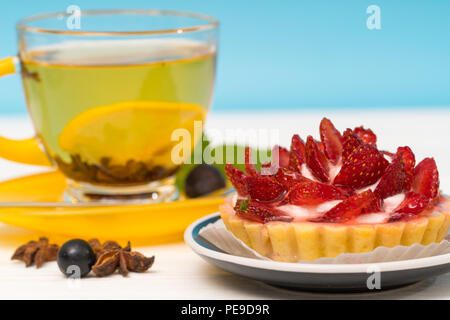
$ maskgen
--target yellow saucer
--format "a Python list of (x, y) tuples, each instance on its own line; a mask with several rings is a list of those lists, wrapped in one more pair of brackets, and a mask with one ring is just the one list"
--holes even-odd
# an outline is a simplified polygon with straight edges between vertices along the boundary
[[(223, 203), (223, 198), (215, 196), (196, 199), (180, 200), (166, 203), (117, 206), (73, 207), (0, 207), (0, 222), (34, 231), (47, 236), (80, 238), (87, 239), (95, 237), (104, 240), (110, 239), (117, 240), (134, 240), (142, 244), (151, 244), (183, 239), (182, 235), (187, 226), (201, 217), (218, 210), (218, 205)], [(62, 196), (66, 186), (65, 177), (57, 171), (18, 178), (0, 183), (0, 203), (11, 202), (49, 202), (62, 201)]]

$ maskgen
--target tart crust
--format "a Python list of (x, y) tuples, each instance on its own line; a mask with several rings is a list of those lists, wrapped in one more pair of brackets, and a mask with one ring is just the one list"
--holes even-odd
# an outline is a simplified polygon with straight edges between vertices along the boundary
[(425, 245), (442, 241), (446, 235), (450, 222), (450, 201), (446, 199), (440, 204), (441, 210), (428, 215), (420, 216), (411, 220), (389, 223), (348, 225), (344, 224), (301, 222), (285, 222), (275, 221), (263, 224), (241, 218), (234, 214), (234, 210), (230, 203), (226, 203), (220, 206), (220, 215), (227, 229), (248, 246), (260, 254), (273, 260), (285, 262), (311, 261), (323, 257), (335, 257), (342, 253), (358, 253), (369, 252), (380, 246), (391, 247), (400, 245), (409, 246), (418, 243)]

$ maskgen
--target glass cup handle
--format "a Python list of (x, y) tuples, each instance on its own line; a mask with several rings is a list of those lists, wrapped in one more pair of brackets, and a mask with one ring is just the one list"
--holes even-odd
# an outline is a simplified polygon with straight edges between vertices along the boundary
[[(16, 162), (27, 164), (43, 166), (52, 166), (45, 152), (42, 150), (38, 139), (34, 137), (22, 140), (16, 140), (5, 138), (0, 136), (0, 157), (9, 160)], [(16, 67), (18, 59), (16, 56), (0, 59), (0, 76), (17, 73)]]

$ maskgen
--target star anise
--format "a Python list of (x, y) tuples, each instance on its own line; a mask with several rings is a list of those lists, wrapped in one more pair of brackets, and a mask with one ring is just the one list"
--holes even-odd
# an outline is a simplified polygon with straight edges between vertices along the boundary
[(34, 263), (37, 268), (41, 267), (45, 262), (50, 261), (55, 261), (59, 247), (57, 244), (49, 244), (48, 239), (42, 236), (38, 241), (30, 241), (16, 249), (16, 250), (10, 260), (19, 260), (25, 262), (26, 267), (30, 266)]
[(107, 251), (121, 249), (121, 247), (117, 242), (113, 241), (106, 241), (102, 245), (98, 239), (92, 239), (88, 241), (88, 242), (93, 250), (97, 257), (98, 258), (104, 253)]
[(101, 245), (99, 241), (95, 239), (89, 241), (98, 258), (96, 264), (91, 268), (96, 275), (101, 277), (111, 275), (117, 268), (122, 276), (126, 276), (130, 272), (146, 272), (153, 264), (155, 257), (147, 257), (140, 253), (131, 251), (131, 245), (129, 241), (127, 246), (123, 248), (113, 241), (108, 241)]

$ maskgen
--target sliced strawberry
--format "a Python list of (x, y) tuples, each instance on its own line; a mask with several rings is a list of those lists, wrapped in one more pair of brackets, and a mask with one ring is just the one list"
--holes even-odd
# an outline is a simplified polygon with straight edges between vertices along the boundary
[(274, 176), (274, 177), (278, 182), (284, 186), (286, 190), (287, 190), (291, 189), (294, 185), (300, 182), (307, 181), (313, 181), (311, 180), (306, 178), (301, 175), (300, 173), (292, 171), (288, 169), (284, 168), (279, 168), (279, 169)]
[(290, 160), (290, 152), (285, 148), (284, 148), (277, 145), (273, 147), (271, 157), (272, 155), (272, 164), (278, 164), (278, 167), (284, 168), (288, 168)]
[(371, 129), (366, 129), (362, 126), (358, 127), (357, 126), (354, 130), (354, 133), (361, 139), (364, 144), (368, 144), (372, 145), (376, 147), (377, 137), (373, 132)]
[(248, 175), (253, 176), (259, 176), (259, 173), (256, 169), (254, 165), (253, 158), (253, 152), (251, 148), (250, 147), (246, 147), (245, 150), (245, 168)]
[(363, 209), (361, 213), (363, 214), (370, 213), (374, 213), (383, 211), (382, 204), (382, 199), (380, 198), (375, 194), (375, 196), (373, 200), (367, 207)]
[(333, 184), (339, 186), (346, 186), (355, 189), (363, 188), (373, 184), (382, 176), (385, 170), (388, 165), (388, 161), (382, 156), (376, 148), (370, 145), (361, 145), (351, 153), (349, 157), (344, 162), (339, 172), (335, 178)]
[(320, 151), (324, 153), (325, 151), (325, 146), (322, 141), (318, 140), (315, 140), (316, 143)]
[(407, 146), (403, 147), (398, 148), (396, 156), (398, 156), (402, 157), (402, 160), (404, 164), (404, 168), (406, 176), (406, 179), (405, 190), (409, 190), (411, 188), (412, 180), (414, 175), (415, 165), (415, 156), (411, 149)]
[(286, 192), (285, 188), (274, 178), (270, 176), (249, 176), (245, 178), (245, 182), (247, 186), (247, 190), (249, 195), (251, 199), (261, 202), (268, 203), (279, 201), (282, 199)]
[(306, 162), (313, 175), (322, 182), (329, 182), (329, 167), (328, 162), (325, 156), (319, 148), (316, 142), (312, 136), (308, 136), (306, 146)]
[(293, 171), (300, 172), (301, 172), (301, 166), (304, 162), (305, 164), (306, 155), (305, 144), (303, 140), (301, 139), (299, 135), (295, 134), (292, 138), (290, 150), (290, 155), (289, 164), (288, 168)]
[(433, 199), (438, 196), (439, 190), (439, 175), (435, 161), (433, 158), (425, 158), (416, 166), (412, 182), (412, 190), (417, 193), (421, 194), (431, 199)]
[(228, 163), (225, 166), (225, 171), (226, 175), (236, 190), (239, 195), (243, 196), (247, 196), (248, 194), (247, 187), (245, 183), (246, 174), (237, 168)]
[(381, 178), (374, 192), (382, 199), (395, 195), (403, 191), (406, 185), (406, 175), (402, 161), (397, 161), (395, 160), (388, 166), (384, 174)]
[(409, 189), (411, 182), (410, 174), (412, 166), (411, 166), (414, 162), (414, 155), (411, 150), (407, 147), (400, 147), (397, 151), (392, 160), (392, 161), (386, 169), (377, 186), (375, 190), (375, 194), (382, 199), (395, 195)]
[(236, 203), (235, 210), (236, 214), (242, 218), (261, 223), (266, 223), (272, 221), (281, 221), (290, 222), (294, 219), (283, 212), (273, 207), (271, 207), (252, 201), (245, 200), (241, 200)]
[(353, 130), (349, 129), (346, 129), (342, 137), (343, 142), (343, 146), (342, 159), (344, 162), (356, 148), (363, 144), (362, 140), (355, 134)]
[(341, 202), (321, 216), (321, 217), (310, 220), (316, 222), (339, 223), (345, 222), (360, 215), (363, 210), (373, 205), (374, 201), (377, 201), (375, 194), (370, 190), (352, 196)]
[(321, 140), (324, 146), (324, 152), (327, 157), (332, 164), (337, 164), (342, 155), (343, 150), (342, 137), (340, 133), (334, 126), (330, 120), (326, 118), (323, 118), (320, 124), (320, 132)]
[(391, 222), (408, 219), (424, 211), (428, 206), (430, 202), (430, 198), (418, 193), (412, 192), (407, 193), (405, 198), (399, 206), (395, 209), (393, 214), (389, 218), (388, 222)]
[(316, 205), (322, 203), (326, 201), (335, 200), (341, 200), (346, 199), (349, 195), (348, 191), (343, 189), (326, 184), (316, 182), (305, 178), (306, 180), (302, 182), (299, 182), (293, 185), (289, 193), (289, 203), (296, 205)]

